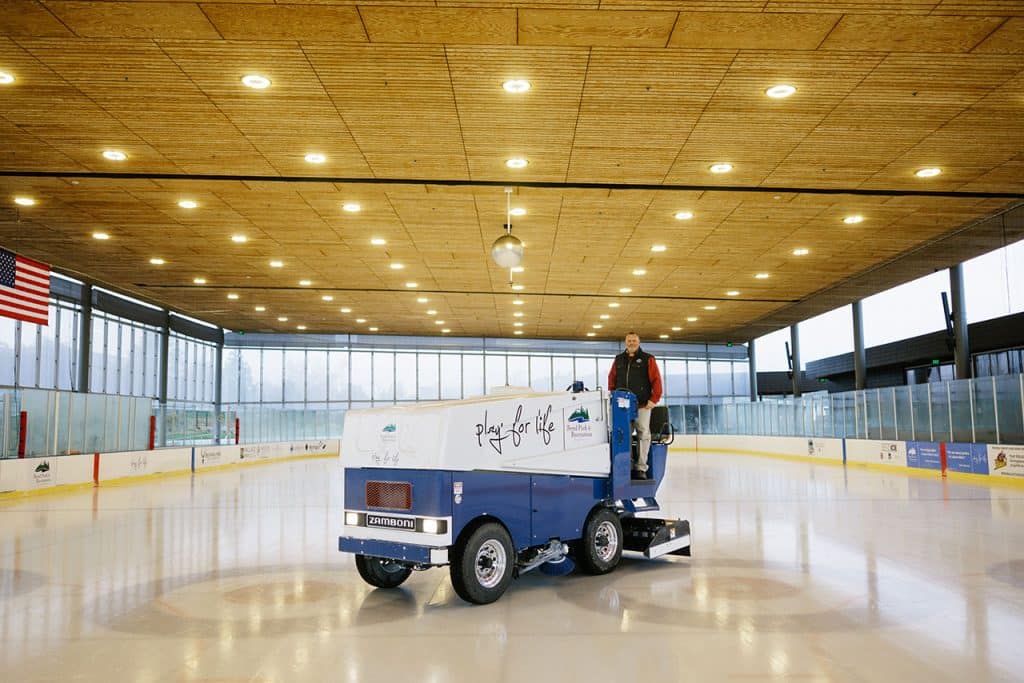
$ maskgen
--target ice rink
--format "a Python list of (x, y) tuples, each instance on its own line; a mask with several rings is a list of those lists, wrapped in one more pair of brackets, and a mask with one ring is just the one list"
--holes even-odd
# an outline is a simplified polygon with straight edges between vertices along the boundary
[(658, 497), (666, 514), (691, 520), (693, 558), (629, 559), (607, 576), (527, 574), (492, 606), (469, 606), (454, 595), (446, 568), (416, 573), (398, 590), (374, 590), (358, 577), (352, 557), (336, 551), (341, 522), (340, 469), (336, 458), (279, 463), (0, 501), (0, 679), (13, 682), (42, 681), (371, 681), (411, 683), (453, 681), (841, 681), (1006, 681), (1024, 678), (1024, 488), (996, 488), (886, 472), (736, 455), (670, 453), (668, 474)]

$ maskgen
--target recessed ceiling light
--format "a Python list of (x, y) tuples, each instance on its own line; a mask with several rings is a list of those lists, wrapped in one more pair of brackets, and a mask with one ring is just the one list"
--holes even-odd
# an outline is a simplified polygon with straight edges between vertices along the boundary
[(346, 203), (342, 205), (342, 210), (346, 212), (353, 213), (361, 211), (361, 206), (357, 203)]
[(368, 330), (372, 332), (375, 332), (379, 330), (379, 328), (375, 326), (373, 326), (368, 328)]
[(264, 306), (255, 306), (254, 309), (257, 312), (262, 312), (266, 311), (266, 307)]
[(307, 279), (302, 279), (304, 280), (300, 280), (298, 284), (305, 287), (307, 286), (311, 286), (312, 283), (313, 282)]
[(647, 271), (646, 270), (641, 268), (637, 268), (632, 271), (632, 274), (636, 276), (641, 276), (646, 275)]
[(511, 273), (521, 273), (525, 271), (525, 268), (522, 266), (517, 266), (510, 269)]
[(430, 300), (426, 297), (418, 297), (417, 300), (418, 303), (426, 303)]
[(512, 301), (512, 304), (515, 305), (519, 306), (524, 305), (525, 301), (520, 299), (516, 299)]
[(726, 295), (732, 297), (739, 296), (740, 292), (736, 290), (730, 290), (726, 292)]
[(344, 314), (350, 313), (352, 309), (348, 307), (342, 307), (340, 310), (341, 313), (346, 313)]
[(698, 318), (694, 316), (690, 316), (685, 319), (689, 322), (697, 322), (698, 320)]
[(239, 295), (236, 293), (231, 293), (227, 294), (227, 299), (231, 300), (235, 300), (239, 299)]
[(511, 288), (515, 291), (521, 291), (524, 289), (524, 285), (520, 284), (513, 284)]
[(942, 172), (940, 168), (934, 167), (929, 167), (927, 168), (922, 168), (915, 172), (915, 176), (924, 178), (929, 177), (933, 177), (938, 175)]
[(109, 234), (102, 232), (96, 232), (92, 234), (92, 238), (99, 240), (107, 240), (110, 238)]
[(238, 234), (232, 235), (231, 240), (237, 243), (243, 243), (247, 242), (247, 238), (245, 235)]
[(269, 262), (269, 266), (275, 268), (281, 268), (285, 265), (282, 261), (277, 260), (273, 260)]
[(400, 270), (405, 268), (404, 264), (397, 262), (393, 262), (388, 266), (393, 270)]
[(32, 206), (36, 204), (36, 202), (34, 199), (27, 197), (16, 197), (14, 200), (16, 204), (23, 206)]
[(372, 238), (371, 240), (371, 244), (377, 246), (387, 245), (386, 244), (386, 240), (382, 238)]
[(434, 309), (430, 309), (426, 311), (427, 316), (428, 315), (436, 315), (437, 313), (438, 312)]
[(611, 308), (617, 308), (621, 305), (617, 302), (612, 302), (607, 305)]
[(286, 322), (288, 321), (288, 317), (284, 316), (281, 316), (276, 319), (281, 322)]
[(666, 251), (666, 246), (662, 244), (656, 244), (651, 246), (651, 251), (654, 252), (658, 253)]
[(331, 295), (324, 295), (321, 297), (323, 301), (328, 302), (333, 301), (334, 297)]
[(860, 215), (851, 215), (843, 218), (843, 222), (846, 224), (856, 224), (861, 222), (865, 219)]
[(361, 324), (366, 322), (366, 319), (362, 318), (357, 318), (356, 321), (357, 323)]
[(513, 216), (523, 216), (527, 214), (527, 210), (521, 207), (517, 207), (511, 209), (509, 213)]
[(118, 150), (106, 150), (102, 152), (102, 156), (107, 159), (113, 161), (124, 161), (127, 157), (126, 153)]
[(592, 337), (596, 336), (596, 333), (594, 332), (589, 332), (585, 335), (588, 337)]
[(511, 93), (522, 93), (528, 91), (531, 87), (530, 82), (524, 79), (512, 79), (504, 82), (503, 87), (505, 90)]
[(517, 321), (513, 323), (514, 328), (515, 327), (521, 327), (525, 324), (523, 322)]
[(517, 335), (521, 335), (523, 334), (523, 330), (514, 330), (514, 334)]
[(593, 324), (592, 327), (594, 329), (600, 329), (604, 326), (602, 324), (598, 323), (597, 324)]
[(674, 218), (678, 220), (688, 220), (693, 218), (694, 214), (690, 211), (681, 211), (674, 214)]
[(440, 331), (445, 334), (446, 334), (450, 332), (451, 330), (448, 328), (444, 328)]
[(709, 167), (710, 172), (717, 174), (721, 174), (730, 172), (734, 167), (729, 163), (716, 163)]
[(165, 260), (161, 258), (155, 257), (150, 259), (149, 258), (149, 263), (155, 265), (161, 265), (165, 264)]
[(619, 293), (626, 294), (631, 293), (633, 289), (626, 287), (624, 287), (619, 289)]
[(706, 305), (708, 306), (703, 306), (704, 310), (712, 311), (717, 310), (717, 306), (713, 305)]
[(666, 334), (663, 334), (659, 335), (660, 340), (661, 339), (668, 339), (669, 337), (670, 336)]
[(0, 72), (0, 84), (8, 84), (13, 83), (15, 79), (13, 75), (9, 73), (5, 72)]
[(521, 158), (511, 158), (506, 161), (506, 166), (513, 169), (518, 169), (525, 168), (528, 164), (528, 160)]
[(436, 325), (444, 325), (446, 321), (442, 320), (435, 320), (434, 323)]
[(524, 315), (524, 313), (520, 311), (517, 311), (513, 313), (513, 317), (523, 317)]
[(299, 330), (306, 330), (308, 326), (304, 325), (298, 325), (297, 328)]
[(198, 205), (196, 201), (192, 200), (181, 200), (177, 203), (179, 207), (187, 209), (192, 209), (197, 208)]
[(805, 248), (795, 248), (792, 253), (796, 256), (803, 256), (809, 254), (809, 249)]
[(196, 277), (198, 278), (194, 278), (193, 283), (199, 285), (203, 285), (207, 283), (207, 279), (200, 277)]
[(250, 88), (257, 89), (265, 89), (271, 85), (271, 80), (264, 76), (256, 74), (250, 74), (244, 76), (241, 80), (244, 85)]
[(607, 320), (610, 319), (610, 315), (606, 314), (602, 314), (598, 317), (603, 320)]
[(755, 276), (756, 279), (761, 279), (761, 280), (770, 278), (769, 277), (769, 273), (765, 273), (761, 272), (763, 273), (757, 273)]
[(326, 157), (324, 154), (316, 153), (310, 153), (306, 154), (304, 158), (306, 162), (314, 164), (320, 164), (326, 162)]
[(780, 99), (788, 97), (795, 93), (797, 89), (793, 85), (781, 84), (770, 87), (765, 90), (765, 95), (771, 98)]
[(405, 285), (408, 288), (416, 288), (419, 286), (417, 282), (406, 282)]
[(670, 329), (675, 332), (681, 331), (682, 327), (678, 326), (674, 326)]

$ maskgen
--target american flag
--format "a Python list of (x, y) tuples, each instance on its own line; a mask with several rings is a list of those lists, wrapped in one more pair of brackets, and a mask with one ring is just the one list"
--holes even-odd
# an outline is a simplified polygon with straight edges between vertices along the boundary
[(26, 258), (4, 249), (0, 248), (0, 315), (42, 325), (48, 325), (48, 305), (50, 286), (50, 269), (48, 265)]

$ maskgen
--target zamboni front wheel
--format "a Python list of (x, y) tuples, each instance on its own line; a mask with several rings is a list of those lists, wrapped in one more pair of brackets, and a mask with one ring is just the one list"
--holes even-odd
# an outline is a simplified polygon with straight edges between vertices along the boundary
[(591, 512), (585, 524), (583, 537), (578, 543), (576, 557), (579, 567), (586, 573), (596, 575), (605, 574), (615, 569), (621, 560), (623, 545), (623, 533), (620, 519), (614, 511), (608, 508), (599, 508)]
[(456, 593), (465, 601), (477, 604), (487, 604), (495, 601), (505, 592), (512, 580), (515, 561), (515, 553), (509, 533), (498, 523), (485, 523), (474, 531), (465, 540), (456, 547), (450, 568), (451, 580)]
[(395, 562), (362, 555), (356, 555), (355, 560), (358, 572), (363, 579), (371, 585), (380, 588), (393, 588), (402, 584), (411, 574), (411, 569)]

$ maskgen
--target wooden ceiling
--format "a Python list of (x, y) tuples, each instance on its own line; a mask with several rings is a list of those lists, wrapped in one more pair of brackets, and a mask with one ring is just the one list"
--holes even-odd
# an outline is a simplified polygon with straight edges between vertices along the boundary
[[(88, 280), (233, 330), (308, 332), (452, 335), (619, 339), (628, 328), (685, 341), (740, 341), (812, 314), (988, 250), (1024, 230), (1019, 212), (1010, 212), (1010, 228), (963, 240), (966, 231), (1024, 198), (1024, 1), (679, 0), (376, 2), (103, 2), (6, 0), (0, 22), (0, 69), (16, 80), (0, 87), (0, 245)], [(489, 248), (506, 223), (506, 185), (525, 215), (512, 218), (513, 233), (526, 242), (524, 271), (511, 276), (492, 262)], [(768, 99), (764, 89), (783, 82), (798, 89), (789, 99)], [(530, 80), (529, 92), (510, 95), (501, 84), (512, 77)], [(259, 91), (241, 85), (245, 74), (264, 74), (272, 85)], [(943, 169), (933, 179), (914, 176), (924, 166)], [(709, 166), (732, 163), (732, 173), (712, 175)], [(527, 158), (526, 169), (509, 169), (505, 160)], [(124, 161), (106, 160), (104, 150), (123, 151)], [(309, 152), (327, 157), (321, 165), (304, 161)], [(35, 206), (15, 206), (14, 197), (32, 197)], [(937, 249), (954, 232), (956, 249)]]

